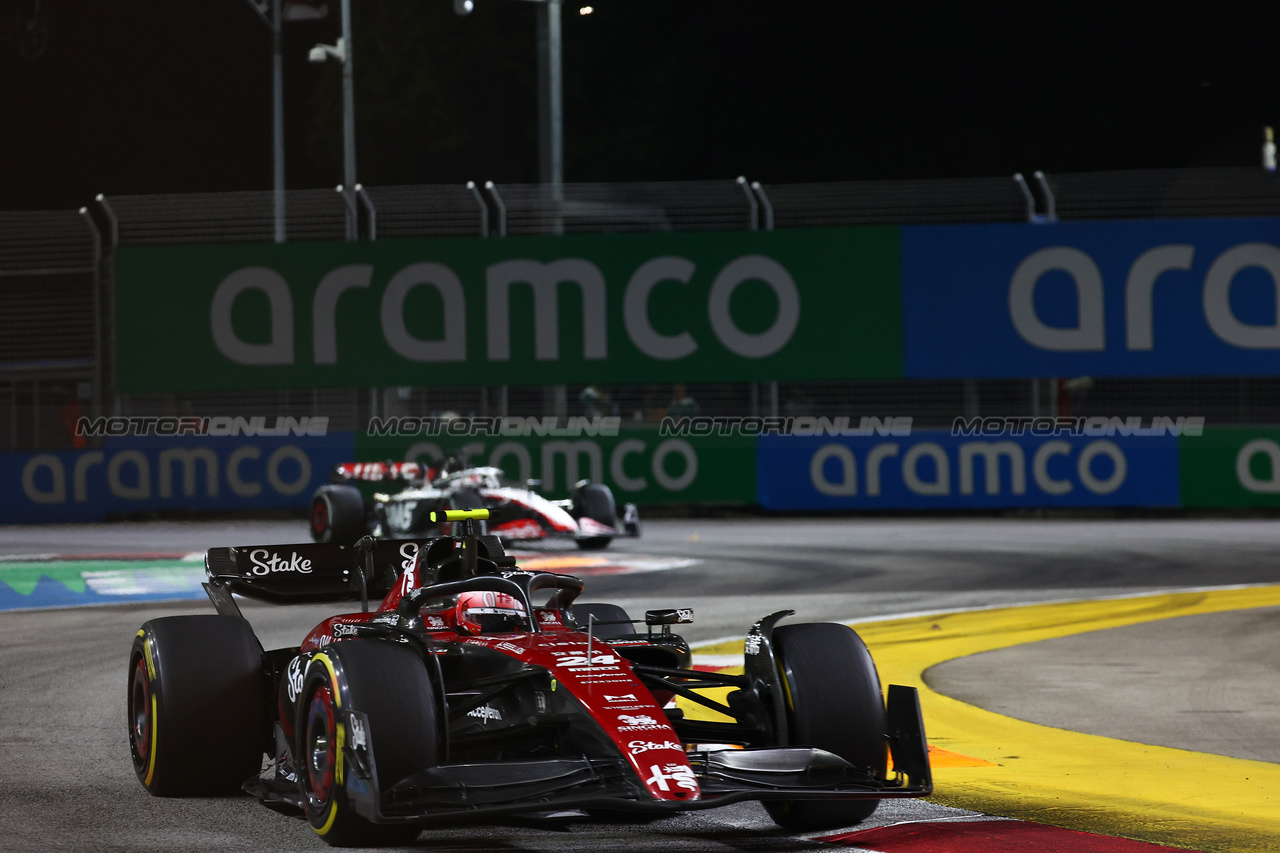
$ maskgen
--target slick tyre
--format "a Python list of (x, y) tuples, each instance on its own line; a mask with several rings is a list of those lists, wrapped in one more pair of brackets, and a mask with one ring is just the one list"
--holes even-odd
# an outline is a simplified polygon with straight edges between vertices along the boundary
[[(600, 484), (588, 484), (577, 490), (573, 496), (572, 514), (575, 519), (586, 517), (611, 527), (617, 527), (616, 505), (612, 492), (607, 486)], [(576, 539), (578, 547), (583, 550), (599, 550), (608, 546), (613, 537), (607, 536), (595, 536)]]
[(435, 765), (437, 753), (435, 702), (434, 692), (421, 657), (409, 649), (383, 640), (350, 640), (334, 644), (312, 658), (306, 671), (303, 696), (296, 725), (306, 817), (315, 832), (332, 847), (395, 846), (410, 844), (420, 831), (419, 824), (376, 824), (356, 813), (347, 791), (348, 774), (355, 773), (341, 748), (353, 746), (354, 736), (343, 712), (357, 710), (368, 718), (368, 730), (364, 734), (371, 749), (378, 790), (384, 792), (409, 775)]
[[(574, 620), (583, 630), (587, 630), (591, 615), (595, 617), (595, 623), (598, 627), (594, 628), (593, 635), (605, 639), (629, 636), (636, 633), (634, 626), (629, 622), (630, 617), (621, 606), (608, 603), (582, 603), (571, 605), (570, 612)], [(602, 625), (601, 622), (611, 622), (619, 624)]]
[(324, 543), (352, 544), (367, 532), (366, 512), (363, 498), (357, 488), (345, 485), (326, 485), (320, 487), (312, 498), (310, 520), (310, 528), (313, 541)]
[[(865, 769), (884, 779), (887, 759), (887, 718), (875, 665), (864, 643), (852, 629), (835, 623), (813, 623), (782, 626), (773, 631), (773, 641), (783, 678), (790, 745), (819, 747), (836, 754), (856, 767)], [(876, 799), (818, 801), (814, 800), (766, 801), (764, 806), (776, 824), (797, 831), (824, 829), (857, 824), (871, 815), (879, 805)]]
[(247, 620), (219, 615), (195, 615), (160, 618), (146, 622), (134, 639), (129, 661), (127, 709), (130, 747), (134, 769), (140, 782), (155, 796), (201, 796), (239, 794), (242, 783), (260, 772), (269, 734), (265, 686), (262, 675), (262, 650)]

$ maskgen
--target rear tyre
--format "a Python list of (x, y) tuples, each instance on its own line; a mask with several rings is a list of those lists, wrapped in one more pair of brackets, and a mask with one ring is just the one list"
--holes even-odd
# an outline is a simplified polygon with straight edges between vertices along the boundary
[[(597, 626), (593, 631), (593, 635), (605, 639), (628, 636), (636, 634), (634, 626), (628, 621), (630, 618), (626, 611), (620, 606), (608, 603), (584, 603), (571, 605), (570, 613), (575, 622), (585, 631), (588, 627), (590, 617), (594, 615)], [(598, 625), (602, 622), (617, 622), (621, 624)]]
[[(437, 748), (434, 692), (421, 657), (407, 648), (384, 641), (358, 640), (334, 644), (312, 660), (308, 668), (297, 728), (301, 739), (299, 749), (306, 818), (317, 834), (331, 846), (396, 846), (410, 844), (422, 828), (416, 824), (375, 824), (357, 814), (346, 796), (345, 778), (338, 773), (338, 741), (351, 744), (351, 733), (345, 730), (341, 709), (352, 709), (366, 714), (379, 791), (384, 792), (406, 777), (436, 764)], [(326, 657), (333, 669), (324, 664)]]
[[(600, 484), (586, 484), (574, 493), (571, 513), (575, 519), (586, 517), (613, 528), (617, 526), (616, 504), (611, 491), (607, 486)], [(595, 536), (576, 539), (578, 547), (583, 550), (598, 550), (609, 546), (613, 536)]]
[[(791, 745), (824, 748), (851, 763), (884, 779), (887, 760), (887, 718), (875, 665), (864, 643), (852, 629), (832, 622), (781, 626), (773, 632), (773, 643), (784, 679), (787, 707), (786, 713)], [(764, 806), (776, 824), (792, 830), (805, 831), (853, 825), (865, 820), (877, 809), (879, 799), (830, 801), (766, 801)]]
[(324, 485), (318, 489), (312, 500), (310, 522), (311, 538), (317, 542), (327, 543), (352, 544), (367, 532), (365, 504), (362, 495), (356, 487), (345, 485)]
[(268, 738), (268, 721), (261, 663), (262, 649), (247, 621), (218, 614), (158, 618), (145, 623), (135, 638), (129, 659), (128, 708), (129, 739), (133, 765), (139, 781), (155, 796), (215, 796), (240, 794), (242, 783), (260, 772)]

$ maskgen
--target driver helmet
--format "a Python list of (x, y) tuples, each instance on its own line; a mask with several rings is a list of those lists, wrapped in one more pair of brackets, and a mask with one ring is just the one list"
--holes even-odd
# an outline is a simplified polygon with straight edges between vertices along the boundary
[(528, 617), (523, 604), (510, 594), (490, 591), (476, 591), (459, 594), (451, 614), (452, 626), (461, 633), (470, 635), (519, 632), (528, 629)]

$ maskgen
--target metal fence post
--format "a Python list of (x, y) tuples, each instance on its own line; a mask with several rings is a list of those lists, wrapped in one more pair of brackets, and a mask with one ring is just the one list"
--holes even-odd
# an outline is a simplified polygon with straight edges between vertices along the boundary
[(374, 242), (377, 238), (377, 216), (376, 209), (369, 195), (366, 191), (362, 184), (358, 183), (355, 186), (357, 196), (364, 207), (368, 218), (368, 239)]
[(749, 222), (749, 230), (754, 231), (758, 230), (758, 220), (759, 216), (758, 203), (755, 195), (751, 190), (745, 177), (740, 175), (735, 181), (743, 191), (748, 201), (750, 207)]
[[(771, 232), (774, 228), (774, 218), (772, 205), (763, 187), (759, 181), (753, 181), (750, 186), (755, 195), (759, 199), (760, 207), (763, 213), (763, 230)], [(768, 382), (769, 416), (776, 418), (779, 414), (779, 390), (777, 380)]]
[(1025, 200), (1027, 221), (1033, 223), (1037, 221), (1037, 216), (1034, 198), (1024, 177), (1021, 172), (1017, 172), (1012, 177), (1017, 184), (1023, 195)]
[(752, 189), (758, 197), (764, 214), (764, 222), (763, 227), (765, 231), (770, 231), (774, 230), (774, 215), (773, 208), (768, 196), (760, 182), (755, 181), (750, 184)]
[(491, 195), (494, 201), (498, 216), (498, 236), (503, 237), (507, 236), (506, 207), (493, 181), (486, 181), (485, 188)]
[(1056, 200), (1052, 190), (1049, 185), (1045, 174), (1042, 170), (1037, 170), (1034, 175), (1046, 200), (1046, 208), (1045, 221), (1050, 222), (1057, 222), (1058, 218), (1056, 212)]
[(100, 232), (87, 207), (79, 207), (79, 212), (88, 227), (92, 238), (94, 262), (93, 267), (93, 301), (92, 310), (94, 333), (94, 365), (92, 399), (92, 413), (95, 418), (102, 414), (102, 390), (104, 347), (102, 323), (102, 244)]
[(488, 237), (490, 232), (489, 214), (488, 207), (479, 189), (474, 181), (467, 181), (466, 188), (471, 192), (477, 203), (480, 209), (481, 237)]
[[(488, 238), (490, 234), (489, 215), (488, 207), (479, 189), (474, 181), (467, 181), (466, 188), (471, 192), (477, 203), (480, 211), (481, 237)], [(501, 385), (499, 391), (498, 412), (499, 416), (506, 416), (507, 386)], [(483, 388), (484, 415), (489, 416), (489, 396), (488, 387)]]
[(103, 347), (100, 354), (111, 368), (108, 372), (104, 364), (102, 379), (105, 385), (109, 378), (110, 394), (106, 394), (106, 387), (101, 392), (105, 398), (110, 398), (112, 414), (116, 415), (120, 414), (120, 402), (116, 392), (117, 384), (114, 341), (116, 324), (115, 308), (116, 304), (114, 262), (119, 243), (119, 222), (105, 194), (100, 193), (95, 196), (95, 201), (105, 216), (107, 223), (107, 249), (102, 260), (104, 284), (101, 290), (101, 296), (104, 304), (105, 326), (103, 337)]
[(341, 183), (335, 188), (341, 198), (346, 210), (346, 227), (345, 240), (350, 241), (358, 240), (358, 212), (353, 194), (347, 191)]

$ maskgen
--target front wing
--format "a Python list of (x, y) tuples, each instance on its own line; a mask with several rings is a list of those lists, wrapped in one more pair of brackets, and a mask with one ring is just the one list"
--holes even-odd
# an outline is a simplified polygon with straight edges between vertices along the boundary
[[(425, 769), (379, 792), (369, 729), (362, 713), (344, 710), (347, 727), (367, 732), (358, 745), (343, 746), (347, 772), (344, 779), (348, 800), (357, 813), (374, 823), (420, 822), (474, 815), (494, 815), (568, 808), (599, 808), (660, 814), (712, 808), (746, 800), (822, 800), (916, 798), (932, 794), (932, 781), (916, 689), (894, 685), (888, 690), (889, 742), (895, 770), (887, 780), (871, 775), (828, 751), (810, 747), (781, 747), (688, 752), (699, 791), (686, 799), (656, 800), (621, 755), (447, 764)], [(278, 759), (274, 777), (252, 779), (245, 790), (267, 803), (302, 807), (301, 793), (284, 738), (278, 735)], [(649, 770), (675, 787), (685, 780), (663, 776), (663, 768), (655, 763)]]

